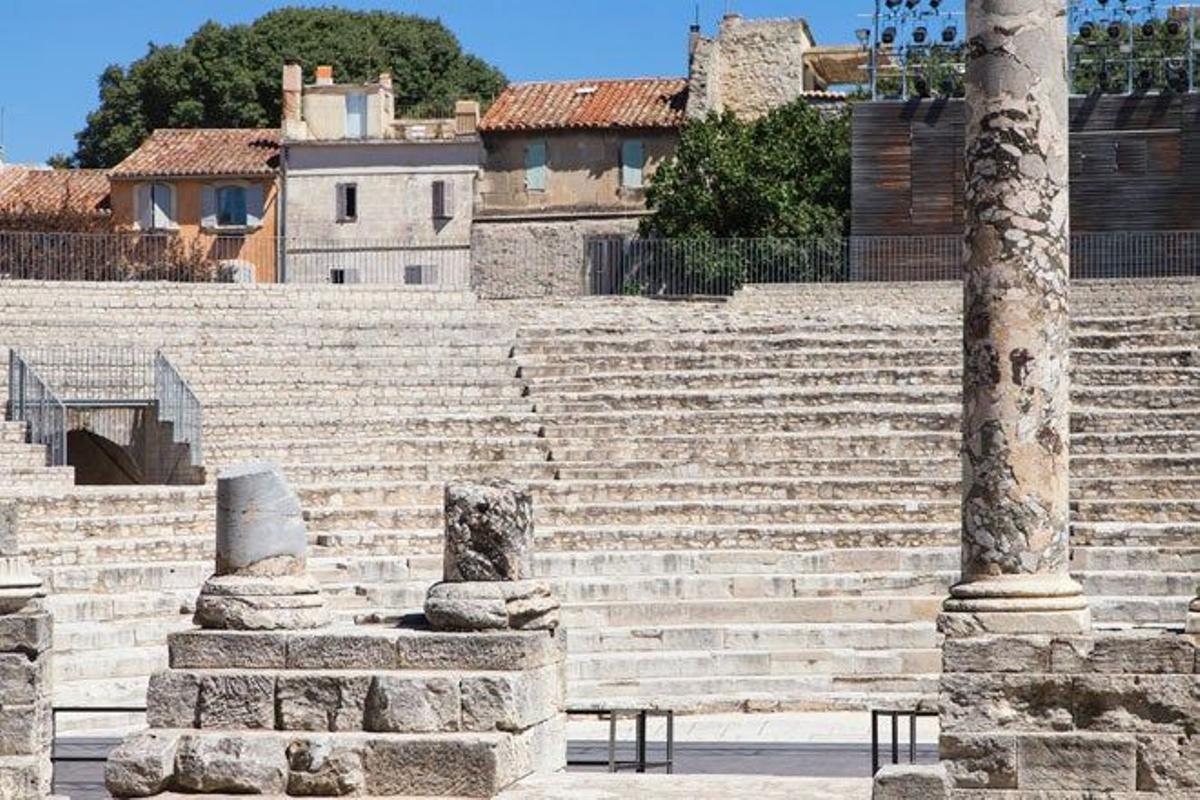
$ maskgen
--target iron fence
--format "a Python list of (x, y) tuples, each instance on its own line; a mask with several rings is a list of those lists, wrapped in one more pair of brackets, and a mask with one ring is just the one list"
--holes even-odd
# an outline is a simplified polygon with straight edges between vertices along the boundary
[[(795, 239), (661, 239), (605, 236), (581, 238), (541, 232), (489, 244), (408, 239), (322, 239), (294, 237), (0, 232), (0, 280), (271, 282), (338, 284), (389, 284), (429, 290), (475, 290), (486, 297), (605, 295), (682, 296), (734, 294), (742, 285), (758, 283), (897, 282), (959, 280), (964, 259), (963, 237), (952, 235), (913, 235)], [(1200, 275), (1200, 231), (1075, 233), (1071, 240), (1072, 279), (1155, 278)]]
[(47, 347), (10, 350), (8, 418), (29, 423), (29, 441), (48, 446), (50, 466), (68, 465), (67, 432), (75, 424), (114, 442), (130, 441), (135, 423), (128, 410), (155, 406), (158, 421), (172, 423), (174, 443), (188, 445), (192, 466), (202, 465), (202, 407), (194, 392), (163, 353), (126, 348), (102, 348)]
[(28, 441), (32, 444), (43, 445), (47, 451), (47, 462), (49, 466), (61, 466), (67, 464), (67, 417), (66, 406), (55, 394), (47, 383), (21, 354), (10, 349), (8, 373), (9, 401), (7, 405), (7, 420), (26, 423)]

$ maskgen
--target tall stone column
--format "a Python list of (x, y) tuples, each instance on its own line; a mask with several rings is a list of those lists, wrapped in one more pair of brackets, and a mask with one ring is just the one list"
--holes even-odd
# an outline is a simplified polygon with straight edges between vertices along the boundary
[(1067, 39), (1065, 0), (967, 0), (968, 58), (966, 77), (966, 236), (968, 253), (964, 277), (964, 342), (962, 548), (962, 581), (952, 588), (941, 627), (949, 634), (1070, 632), (1090, 629), (1090, 615), (1080, 586), (1068, 575), (1069, 549), (1069, 320), (1068, 315), (1069, 239)]

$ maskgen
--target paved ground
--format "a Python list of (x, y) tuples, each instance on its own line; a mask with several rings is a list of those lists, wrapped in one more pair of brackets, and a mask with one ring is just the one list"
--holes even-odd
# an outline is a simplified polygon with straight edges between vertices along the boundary
[(746, 775), (680, 776), (629, 776), (568, 774), (524, 781), (500, 796), (500, 800), (627, 800), (631, 798), (654, 798), (658, 800), (727, 800), (734, 797), (751, 796), (758, 800), (865, 800), (871, 797), (871, 781), (867, 779), (847, 780), (750, 776)]
[[(560, 784), (532, 785), (522, 794), (505, 796), (518, 800), (538, 800), (559, 796), (582, 800), (604, 800), (611, 797), (725, 798), (752, 791), (758, 800), (781, 797), (814, 799), (869, 797), (870, 751), (870, 714), (843, 712), (746, 715), (737, 714), (682, 717), (676, 721), (676, 776), (643, 782), (628, 774), (621, 781), (596, 783), (598, 768), (573, 768), (584, 784), (573, 783), (567, 795), (546, 794), (563, 788)], [(102, 788), (102, 762), (82, 764), (64, 763), (57, 766), (57, 792), (74, 800), (100, 800), (108, 797)], [(607, 760), (608, 723), (589, 720), (572, 720), (569, 727), (571, 760)], [(110, 738), (60, 740), (59, 754), (102, 758), (117, 740)], [(918, 729), (918, 761), (936, 762), (936, 720), (921, 720)], [(662, 760), (665, 723), (653, 719), (648, 726), (649, 760)], [(618, 759), (632, 759), (632, 722), (625, 722), (618, 728)], [(760, 786), (767, 776), (810, 778), (807, 783), (779, 782), (772, 787)], [(700, 786), (710, 786), (708, 795), (697, 793), (696, 783), (684, 777), (706, 775)], [(881, 740), (890, 742), (890, 729), (882, 729)]]

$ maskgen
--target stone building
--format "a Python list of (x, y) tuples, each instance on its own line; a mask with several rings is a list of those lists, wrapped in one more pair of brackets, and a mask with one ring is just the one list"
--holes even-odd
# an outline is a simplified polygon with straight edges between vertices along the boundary
[(290, 282), (384, 282), (426, 286), (460, 286), (466, 283), (473, 204), (482, 148), (477, 131), (479, 104), (467, 100), (456, 105), (454, 119), (397, 119), (391, 75), (383, 74), (371, 84), (335, 84), (331, 67), (317, 67), (316, 83), (305, 86), (299, 64), (287, 64), (283, 72), (283, 233), (287, 237), (285, 279)]
[(279, 140), (278, 131), (263, 129), (158, 129), (110, 172), (112, 218), (115, 228), (144, 233), (157, 241), (178, 245), (179, 250), (207, 262), (218, 261), (234, 280), (266, 282), (276, 280), (276, 234)]
[(82, 226), (92, 227), (106, 224), (109, 217), (110, 195), (108, 174), (107, 170), (87, 169), (74, 170), (35, 168), (17, 165), (0, 165), (0, 229), (10, 229), (19, 220), (30, 220), (43, 230), (56, 228), (54, 221), (78, 223)]

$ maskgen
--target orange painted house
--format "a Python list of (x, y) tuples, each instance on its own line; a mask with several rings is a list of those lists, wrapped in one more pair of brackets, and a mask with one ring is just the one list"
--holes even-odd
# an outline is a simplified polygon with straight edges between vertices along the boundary
[(177, 240), (185, 249), (217, 262), (240, 281), (275, 282), (277, 275), (277, 211), (279, 195), (279, 132), (272, 129), (159, 129), (110, 172), (112, 221), (117, 229)]

